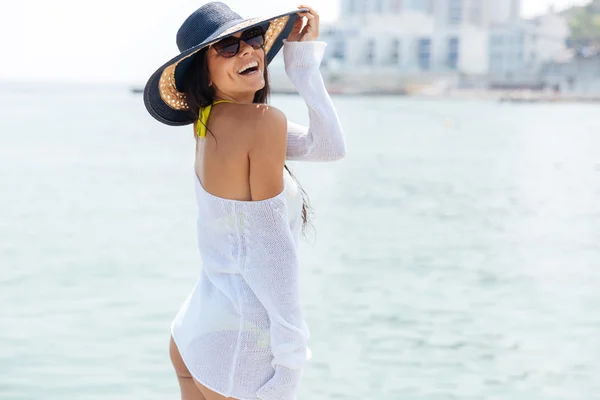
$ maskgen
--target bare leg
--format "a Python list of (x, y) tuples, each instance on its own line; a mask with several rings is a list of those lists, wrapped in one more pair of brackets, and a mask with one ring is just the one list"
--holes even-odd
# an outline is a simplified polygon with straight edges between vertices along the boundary
[(207, 388), (200, 383), (194, 379), (194, 381), (198, 389), (201, 391), (204, 396), (206, 400), (219, 400), (234, 399), (230, 397), (225, 397)]
[(195, 381), (184, 363), (172, 337), (171, 336), (169, 348), (170, 357), (180, 386), (181, 396), (181, 400), (212, 400), (212, 398), (207, 398), (196, 385)]

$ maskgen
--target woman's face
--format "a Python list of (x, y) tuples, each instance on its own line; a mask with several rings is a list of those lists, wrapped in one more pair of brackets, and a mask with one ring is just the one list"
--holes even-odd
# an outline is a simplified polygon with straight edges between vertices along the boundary
[[(216, 97), (252, 103), (255, 93), (265, 87), (264, 73), (265, 65), (265, 56), (263, 48), (258, 46), (262, 44), (262, 30), (251, 30), (235, 34), (235, 38), (245, 38), (239, 42), (239, 51), (231, 57), (226, 57), (222, 54), (234, 54), (237, 47), (237, 41), (230, 38), (224, 38), (225, 42), (221, 42), (210, 47), (207, 56), (209, 78), (215, 90)], [(220, 48), (219, 53), (214, 47)]]

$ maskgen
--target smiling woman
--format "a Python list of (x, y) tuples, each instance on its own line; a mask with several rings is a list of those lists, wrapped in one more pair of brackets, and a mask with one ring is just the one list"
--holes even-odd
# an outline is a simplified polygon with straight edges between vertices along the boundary
[[(213, 132), (207, 128), (209, 117), (214, 106), (220, 103), (233, 103), (234, 101), (221, 97), (216, 93), (217, 85), (213, 81), (223, 82), (223, 70), (217, 73), (209, 74), (208, 49), (202, 49), (194, 58), (190, 67), (184, 77), (184, 85), (183, 89), (190, 113), (196, 117), (194, 123), (194, 135), (203, 139), (209, 132), (216, 142), (217, 139)], [(254, 90), (253, 104), (262, 104), (267, 102), (269, 91), (268, 71), (263, 59), (261, 63), (254, 61), (247, 62), (230, 75), (243, 83), (233, 84), (233, 90), (237, 87), (250, 88)], [(217, 87), (225, 87), (229, 93), (233, 93), (226, 78), (222, 84)], [(239, 79), (243, 77), (256, 78), (254, 82), (250, 79)], [(212, 122), (216, 118), (211, 118)]]
[[(182, 53), (158, 69), (148, 81), (144, 91), (145, 106), (153, 117), (168, 125), (193, 124), (196, 148), (194, 176), (198, 214), (197, 222), (198, 244), (203, 262), (201, 276), (171, 325), (170, 355), (180, 384), (183, 399), (214, 400), (229, 398), (240, 399), (291, 400), (297, 397), (304, 364), (310, 357), (308, 342), (310, 333), (303, 315), (300, 293), (298, 246), (301, 229), (308, 220), (306, 195), (285, 164), (286, 160), (332, 161), (344, 158), (346, 145), (340, 122), (319, 70), (326, 44), (317, 41), (319, 16), (311, 7), (299, 6), (300, 10), (272, 17), (244, 20), (222, 2), (202, 6), (186, 20), (178, 32), (177, 43)], [(306, 127), (290, 122), (281, 111), (267, 104), (269, 90), (267, 66), (282, 47), (286, 72), (308, 107), (310, 124)]]
[[(231, 98), (229, 100), (234, 101), (245, 94), (252, 94), (264, 89), (266, 81), (264, 77), (265, 65), (264, 51), (260, 51), (264, 45), (264, 30), (260, 27), (255, 27), (245, 31), (234, 34), (210, 46), (205, 54), (210, 77), (209, 85), (215, 88), (215, 97), (219, 99), (225, 99), (228, 93)], [(241, 51), (248, 53), (248, 57), (234, 57)]]

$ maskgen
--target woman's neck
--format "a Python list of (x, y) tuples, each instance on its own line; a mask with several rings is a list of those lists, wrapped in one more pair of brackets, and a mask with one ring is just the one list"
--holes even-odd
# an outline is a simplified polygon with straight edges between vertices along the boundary
[(229, 101), (233, 103), (240, 104), (252, 104), (254, 101), (254, 95), (238, 96), (228, 95), (220, 93), (216, 93), (214, 97), (214, 101)]

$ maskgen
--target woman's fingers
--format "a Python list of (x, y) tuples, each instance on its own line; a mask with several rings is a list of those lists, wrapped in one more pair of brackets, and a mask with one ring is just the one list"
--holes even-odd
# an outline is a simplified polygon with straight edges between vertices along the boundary
[(299, 17), (295, 22), (289, 35), (288, 36), (287, 40), (291, 42), (295, 41), (299, 41), (304, 34), (304, 32), (306, 29), (304, 26), (305, 20), (304, 16), (306, 16), (307, 12), (299, 12), (297, 13)]
[(310, 14), (314, 15), (317, 20), (319, 19), (319, 15), (317, 11), (313, 8), (307, 5), (302, 4), (302, 5), (299, 6), (299, 8), (304, 8), (308, 9)]
[(320, 18), (318, 12), (312, 7), (301, 3), (301, 7), (304, 8), (308, 9), (311, 16), (310, 18), (309, 16), (309, 23), (311, 27), (313, 30), (311, 40), (315, 40), (317, 37), (319, 32)]
[[(300, 11), (297, 13), (300, 18), (297, 22), (302, 21), (303, 27), (297, 40), (301, 41), (314, 40), (318, 37), (319, 23), (319, 16), (317, 12), (311, 7), (306, 5), (299, 5), (297, 8), (309, 10), (307, 11)], [(304, 21), (307, 23), (304, 26)]]
[(310, 19), (314, 19), (317, 18), (313, 15), (307, 12), (306, 12), (301, 13), (303, 12), (297, 14), (301, 17), (306, 17)]

